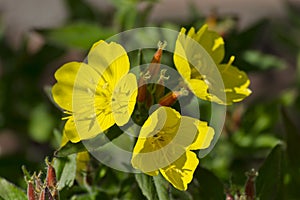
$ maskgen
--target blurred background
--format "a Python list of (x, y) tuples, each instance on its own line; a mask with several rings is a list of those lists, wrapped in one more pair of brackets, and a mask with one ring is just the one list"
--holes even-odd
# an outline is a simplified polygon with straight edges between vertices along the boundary
[[(133, 0), (50, 0), (0, 0), (0, 176), (20, 186), (25, 188), (21, 166), (26, 165), (31, 171), (43, 169), (45, 156), (52, 156), (54, 150), (58, 148), (63, 125), (61, 111), (52, 102), (50, 93), (51, 85), (55, 84), (54, 73), (62, 64), (71, 61), (82, 61), (93, 43), (99, 39), (103, 39), (125, 30), (146, 26), (156, 26), (170, 28), (179, 31), (182, 26), (188, 28), (192, 26), (199, 28), (204, 22), (208, 23), (210, 28), (224, 36), (226, 48), (226, 61), (232, 55), (236, 56), (235, 65), (248, 73), (251, 83), (252, 95), (244, 101), (228, 108), (226, 122), (222, 136), (211, 154), (203, 159), (202, 166), (208, 168), (224, 183), (243, 186), (245, 179), (244, 172), (252, 168), (259, 168), (269, 153), (277, 144), (286, 142), (286, 126), (282, 119), (282, 113), (287, 113), (289, 122), (293, 124), (295, 136), (292, 146), (300, 146), (299, 134), (300, 104), (299, 92), (300, 80), (300, 0), (294, 0), (238, 0), (200, 0), (147, 0), (143, 1)], [(290, 199), (296, 198), (299, 193), (294, 189), (287, 189)], [(290, 153), (290, 158), (299, 160), (298, 154)], [(287, 185), (295, 183), (291, 181)]]

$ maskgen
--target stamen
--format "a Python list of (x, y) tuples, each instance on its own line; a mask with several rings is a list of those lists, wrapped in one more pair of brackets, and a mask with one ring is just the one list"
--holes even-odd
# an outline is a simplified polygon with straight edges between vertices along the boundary
[(235, 58), (234, 56), (231, 56), (227, 64), (226, 65), (225, 69), (222, 71), (226, 71), (232, 64)]
[(148, 70), (144, 75), (143, 73), (143, 77), (145, 80), (149, 80), (151, 77), (150, 71)]
[(107, 89), (108, 85), (107, 81), (104, 85), (103, 83), (102, 89)]
[(167, 69), (162, 69), (160, 73), (159, 83), (160, 82), (163, 80), (167, 80), (171, 77), (170, 76), (166, 76), (166, 73)]
[(161, 42), (163, 41), (159, 41), (157, 45), (159, 49), (164, 50), (167, 45), (167, 42), (165, 41)]

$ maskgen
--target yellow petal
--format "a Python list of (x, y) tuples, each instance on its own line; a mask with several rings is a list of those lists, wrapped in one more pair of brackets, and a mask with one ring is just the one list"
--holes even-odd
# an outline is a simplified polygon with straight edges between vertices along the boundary
[(223, 38), (217, 33), (213, 31), (207, 30), (208, 26), (206, 25), (205, 25), (201, 27), (201, 28), (197, 33), (197, 34), (201, 33), (201, 36), (199, 40), (197, 40), (209, 54), (213, 59), (216, 64), (219, 64), (223, 59), (225, 54), (224, 43)]
[(122, 78), (117, 84), (113, 92), (111, 101), (112, 101), (111, 105), (114, 118), (115, 121), (118, 126), (122, 126), (126, 124), (128, 122), (133, 111), (135, 106), (137, 94), (137, 81), (135, 75), (131, 73), (130, 73), (126, 75), (122, 77)]
[[(185, 147), (182, 145), (176, 143), (173, 139), (176, 135), (180, 124), (180, 114), (175, 110), (171, 108), (167, 107), (160, 107), (150, 115), (141, 129), (140, 134), (133, 151), (133, 156), (131, 161), (133, 166), (134, 167), (144, 172), (151, 172), (167, 166), (171, 163), (179, 158), (185, 151)], [(162, 137), (159, 136), (161, 133)]]
[(196, 121), (195, 122), (195, 126), (197, 126), (198, 132), (197, 136), (192, 144), (189, 148), (189, 149), (194, 150), (196, 150), (208, 148), (214, 136), (214, 129), (208, 126), (207, 123), (208, 122), (203, 122), (199, 120), (198, 120)]
[(126, 74), (129, 70), (130, 65), (129, 63), (129, 59), (125, 50), (122, 46), (118, 44), (113, 42), (109, 43), (105, 43), (107, 42), (101, 40), (93, 46), (91, 50), (88, 55), (88, 64), (96, 70), (99, 74), (103, 76), (106, 81), (111, 83), (113, 87), (114, 86), (115, 86), (122, 76)]
[(65, 145), (66, 145), (69, 140), (64, 131), (63, 133), (60, 146), (61, 147)]
[(173, 58), (174, 59), (174, 63), (179, 73), (183, 78), (188, 79), (190, 78), (191, 74), (190, 66), (188, 61), (187, 58), (185, 50), (181, 42), (180, 41), (181, 39), (179, 38), (186, 36), (180, 35), (179, 35), (177, 40), (176, 43), (175, 50)]
[(160, 173), (159, 172), (157, 169), (156, 171), (148, 172), (145, 173), (148, 175), (152, 176), (156, 176)]
[(71, 116), (67, 121), (64, 127), (63, 134), (64, 135), (68, 138), (71, 142), (76, 143), (80, 141), (80, 138), (77, 132), (75, 123), (74, 122), (74, 118)]
[(202, 99), (206, 100), (210, 99), (210, 94), (208, 92), (208, 86), (204, 80), (193, 79), (189, 79), (191, 80), (188, 80), (188, 84), (190, 87), (193, 93), (198, 97)]
[(76, 62), (71, 62), (64, 65), (57, 70), (55, 74), (55, 79), (56, 77), (57, 82), (52, 88), (52, 93), (54, 101), (62, 108), (65, 110), (72, 111), (72, 94), (76, 77), (82, 63)]
[(159, 170), (164, 177), (169, 182), (176, 188), (180, 190), (187, 190), (187, 185), (191, 182), (193, 178), (193, 174), (198, 165), (199, 161), (197, 158), (196, 154), (190, 151), (187, 151), (186, 154), (182, 155), (179, 159), (174, 162), (169, 166)]
[[(101, 133), (106, 130), (114, 124), (113, 118), (111, 113), (111, 109), (109, 108), (103, 111), (104, 108), (102, 104), (99, 105), (99, 98), (101, 102), (106, 102), (105, 104), (109, 105), (108, 99), (109, 101), (111, 94), (110, 92), (105, 93), (104, 88), (99, 94), (98, 86), (101, 86), (105, 84), (105, 80), (95, 70), (95, 69), (88, 65), (83, 63), (78, 71), (76, 79), (74, 83), (73, 96), (73, 105), (72, 110), (76, 126), (79, 136), (80, 140), (91, 138)], [(99, 125), (98, 121), (103, 121), (100, 126)]]
[(220, 70), (223, 81), (226, 94), (226, 102), (227, 104), (231, 104), (234, 102), (238, 102), (242, 100), (251, 94), (251, 90), (247, 88), (250, 84), (250, 81), (246, 73), (240, 70), (236, 67), (231, 65), (231, 63), (227, 64), (222, 64), (218, 66), (219, 70)]

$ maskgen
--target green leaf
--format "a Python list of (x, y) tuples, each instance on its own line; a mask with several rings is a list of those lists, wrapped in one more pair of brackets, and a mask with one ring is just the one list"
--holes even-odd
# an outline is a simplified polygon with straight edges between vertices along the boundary
[(27, 198), (25, 192), (20, 189), (11, 183), (6, 180), (6, 179), (0, 177), (0, 199), (11, 200), (26, 200)]
[(285, 138), (287, 146), (286, 149), (287, 155), (287, 159), (290, 167), (293, 173), (295, 180), (299, 180), (297, 181), (300, 185), (300, 159), (299, 161), (300, 155), (300, 144), (299, 146), (300, 136), (299, 131), (288, 115), (286, 111), (287, 110), (282, 109), (282, 118), (285, 130), (286, 137)]
[(265, 54), (261, 52), (257, 51), (249, 50), (245, 52), (244, 51), (243, 56), (244, 60), (261, 70), (266, 70), (274, 68), (279, 69), (283, 69), (285, 66), (285, 64), (282, 60), (275, 56), (270, 54)]
[[(197, 180), (197, 184), (196, 191), (192, 192), (193, 196), (195, 196), (194, 193), (197, 193), (197, 196), (199, 196), (199, 199), (208, 200), (221, 200), (225, 199), (224, 188), (223, 184), (216, 175), (215, 175), (210, 171), (207, 169), (200, 167), (198, 167), (195, 172), (194, 176)], [(191, 188), (191, 193), (193, 190), (193, 188)]]
[(38, 142), (44, 142), (48, 141), (51, 135), (54, 125), (54, 121), (53, 117), (49, 114), (49, 110), (47, 108), (45, 104), (40, 104), (34, 108), (33, 109), (31, 113), (29, 125), (29, 133), (32, 139)]
[(261, 168), (259, 170), (259, 174), (257, 178), (256, 184), (257, 192), (257, 196), (261, 199), (275, 200), (276, 199), (280, 200), (283, 199), (283, 176), (284, 170), (283, 172), (284, 166), (284, 150), (282, 145), (280, 144), (279, 144), (273, 148), (270, 154), (269, 154)]
[(57, 157), (64, 157), (72, 154), (81, 152), (86, 151), (94, 151), (101, 150), (106, 144), (120, 136), (124, 132), (116, 125), (115, 125), (109, 129), (107, 133), (101, 134), (91, 139), (82, 141), (77, 143), (73, 143), (69, 141), (68, 143), (56, 151), (54, 154)]
[(86, 149), (83, 143), (82, 142), (74, 143), (73, 143), (69, 141), (68, 143), (57, 150), (54, 154), (56, 157), (65, 157), (69, 155), (81, 152), (86, 151)]
[(153, 176), (154, 184), (155, 185), (158, 197), (159, 200), (168, 200), (170, 199), (169, 190), (168, 192), (169, 187), (169, 183), (163, 178), (161, 174), (160, 174), (156, 176)]
[(65, 158), (55, 158), (53, 167), (54, 167), (56, 172), (57, 178), (58, 181), (59, 179), (58, 186), (58, 190), (60, 190), (64, 188), (65, 187), (70, 187), (72, 186), (76, 176), (76, 158), (77, 154), (72, 154)]
[(135, 178), (144, 196), (149, 200), (158, 200), (158, 197), (156, 193), (156, 190), (152, 177), (142, 173), (138, 173), (140, 174), (135, 174)]
[(156, 176), (151, 176), (144, 174), (136, 174), (135, 177), (142, 192), (145, 197), (149, 200), (168, 200), (171, 198), (172, 200), (169, 190), (169, 183), (163, 178), (161, 174), (160, 174)]
[(72, 48), (80, 48), (78, 49), (88, 50), (93, 44), (94, 43), (99, 40), (102, 39), (104, 40), (113, 35), (113, 31), (107, 28), (101, 27), (95, 24), (81, 22), (77, 22), (77, 23), (70, 24), (61, 28), (56, 29), (46, 32), (46, 39), (55, 44), (60, 46)]

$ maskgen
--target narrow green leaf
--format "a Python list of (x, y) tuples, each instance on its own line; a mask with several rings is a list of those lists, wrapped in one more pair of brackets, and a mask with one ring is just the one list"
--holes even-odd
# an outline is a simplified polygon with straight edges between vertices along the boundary
[(71, 155), (70, 155), (65, 158), (55, 158), (53, 167), (55, 168), (56, 173), (58, 181), (58, 190), (60, 190), (67, 186), (67, 187), (71, 187), (72, 186), (76, 176), (76, 158), (77, 154), (73, 154)]
[(287, 159), (290, 167), (294, 175), (295, 180), (300, 184), (300, 159), (299, 161), (300, 155), (300, 144), (299, 146), (300, 136), (299, 131), (288, 115), (286, 111), (287, 110), (282, 109), (282, 118), (285, 130), (286, 137), (285, 138), (287, 146), (286, 148), (287, 154)]
[(81, 152), (86, 151), (94, 151), (101, 150), (106, 144), (120, 136), (124, 132), (116, 125), (112, 126), (107, 132), (103, 134), (99, 134), (99, 135), (91, 139), (82, 141), (77, 143), (73, 143), (69, 141), (68, 143), (56, 151), (54, 154), (57, 157), (64, 157), (72, 154)]
[(74, 143), (73, 143), (69, 141), (68, 143), (57, 150), (54, 154), (54, 156), (59, 157), (66, 157), (66, 156), (80, 152), (86, 151), (86, 149), (82, 142)]
[(256, 181), (257, 195), (260, 199), (276, 200), (278, 199), (279, 200), (283, 199), (283, 176), (284, 170), (283, 172), (284, 166), (284, 150), (282, 145), (280, 144), (279, 144), (273, 148), (270, 154), (269, 154), (261, 168), (259, 170), (259, 174)]
[(168, 200), (170, 199), (169, 190), (168, 192), (169, 187), (169, 183), (163, 178), (161, 174), (160, 174), (156, 176), (153, 176), (153, 178), (156, 189), (158, 197), (159, 200)]
[(25, 192), (20, 189), (13, 184), (9, 182), (5, 179), (0, 177), (0, 199), (11, 200), (26, 200), (27, 198)]
[[(221, 200), (225, 199), (224, 188), (223, 184), (216, 175), (215, 175), (210, 171), (207, 169), (200, 167), (198, 167), (195, 172), (194, 177), (196, 178), (197, 182), (197, 187), (195, 192), (197, 192), (197, 196), (199, 196), (199, 199), (208, 200)], [(194, 197), (194, 193), (192, 193), (193, 195)]]
[(138, 173), (140, 174), (135, 174), (135, 178), (144, 196), (149, 200), (158, 200), (154, 183), (152, 177), (142, 173)]

